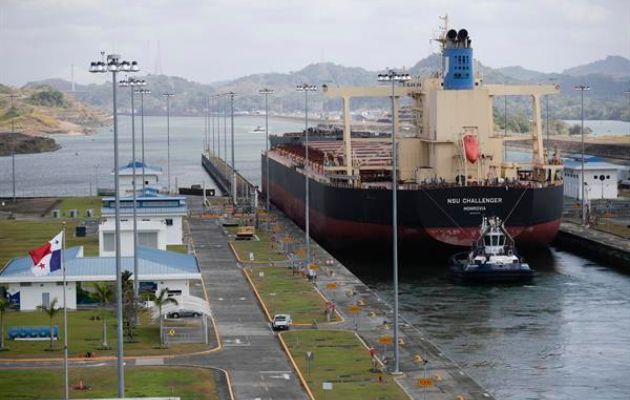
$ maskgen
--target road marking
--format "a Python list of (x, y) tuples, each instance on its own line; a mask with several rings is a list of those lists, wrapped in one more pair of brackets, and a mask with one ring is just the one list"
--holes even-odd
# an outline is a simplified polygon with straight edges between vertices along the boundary
[(138, 366), (145, 366), (160, 365), (164, 365), (164, 361), (161, 357), (156, 359), (136, 359), (135, 365)]
[(245, 297), (240, 297), (240, 300), (243, 301), (247, 300), (247, 298)]

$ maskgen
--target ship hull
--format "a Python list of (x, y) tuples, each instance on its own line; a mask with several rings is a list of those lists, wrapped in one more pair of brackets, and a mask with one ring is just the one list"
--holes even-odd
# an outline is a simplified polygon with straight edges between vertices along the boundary
[[(470, 246), (477, 237), (482, 216), (497, 216), (505, 221), (508, 232), (515, 238), (517, 245), (536, 246), (548, 244), (554, 238), (559, 228), (562, 210), (563, 186), (553, 186), (540, 188), (493, 186), (468, 186), (464, 187), (437, 187), (412, 190), (398, 190), (399, 239), (401, 247), (412, 247), (422, 244), (436, 244), (458, 247)], [(355, 248), (384, 248), (384, 244), (391, 242), (392, 200), (391, 189), (359, 189), (332, 186), (310, 179), (310, 228), (312, 237), (327, 247), (348, 250)], [(300, 226), (304, 227), (305, 201), (305, 179), (302, 173), (270, 158), (270, 200)], [(262, 165), (265, 172), (265, 158), (263, 154)], [(264, 173), (262, 188), (266, 188)]]

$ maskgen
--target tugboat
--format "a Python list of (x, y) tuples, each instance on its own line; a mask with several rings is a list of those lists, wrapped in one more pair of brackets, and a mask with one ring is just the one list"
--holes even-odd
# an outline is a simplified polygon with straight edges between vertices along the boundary
[(516, 283), (532, 281), (534, 271), (518, 255), (514, 243), (514, 239), (510, 236), (499, 217), (483, 217), (479, 237), (475, 242), (470, 252), (455, 253), (450, 260), (450, 268), (452, 276), (456, 282), (461, 283), (475, 282), (480, 283)]
[(265, 133), (265, 128), (261, 127), (262, 126), (258, 126), (250, 131), (252, 132), (250, 133)]

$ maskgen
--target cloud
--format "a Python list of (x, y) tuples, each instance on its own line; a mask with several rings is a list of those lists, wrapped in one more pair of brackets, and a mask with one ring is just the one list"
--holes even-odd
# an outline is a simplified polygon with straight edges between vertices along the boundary
[[(7, 61), (0, 64), (0, 81), (18, 84), (67, 72), (71, 63), (75, 63), (75, 76), (86, 79), (79, 71), (99, 56), (101, 50), (118, 52), (127, 58), (138, 60), (147, 73), (158, 70), (203, 82), (222, 80), (258, 72), (295, 70), (322, 59), (347, 65), (378, 69), (388, 66), (411, 65), (432, 52), (429, 40), (439, 23), (438, 16), (448, 12), (451, 26), (467, 28), (471, 33), (477, 57), (490, 66), (519, 65), (532, 69), (556, 71), (613, 54), (630, 55), (630, 0), (531, 0), (527, 1), (483, 0), (464, 2), (460, 0), (292, 0), (247, 1), (243, 0), (183, 0), (177, 1), (159, 0), (130, 2), (123, 0), (5, 0), (0, 3), (0, 50)], [(88, 74), (89, 79), (104, 79)]]

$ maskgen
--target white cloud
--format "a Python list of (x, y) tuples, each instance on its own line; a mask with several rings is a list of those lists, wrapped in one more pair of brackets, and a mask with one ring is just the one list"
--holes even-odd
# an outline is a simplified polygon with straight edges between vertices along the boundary
[[(409, 66), (430, 53), (429, 39), (439, 22), (437, 16), (449, 12), (451, 26), (467, 28), (471, 34), (477, 58), (489, 66), (520, 65), (532, 69), (556, 71), (613, 54), (630, 55), (630, 0), (482, 0), (465, 2), (460, 0), (273, 0), (257, 1), (235, 0), (160, 0), (131, 2), (123, 0), (5, 0), (0, 3), (0, 51), (7, 62), (0, 63), (0, 81), (17, 84), (62, 73), (74, 62), (76, 72), (98, 57), (101, 50), (115, 50), (125, 57), (138, 59), (145, 71), (154, 72), (160, 42), (162, 71), (204, 82), (227, 79), (258, 72), (295, 70), (324, 56), (327, 61), (375, 69), (391, 66)], [(85, 74), (74, 73), (82, 80)]]

